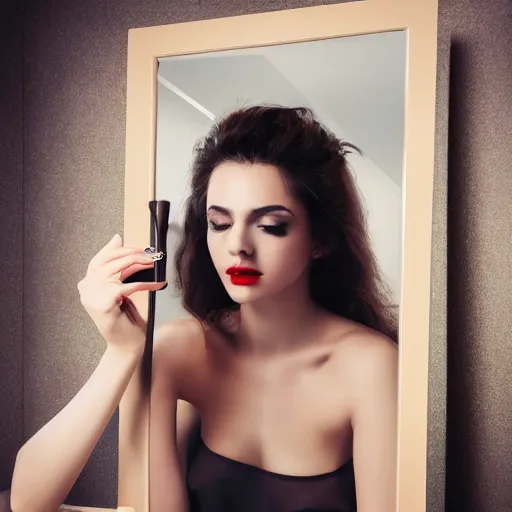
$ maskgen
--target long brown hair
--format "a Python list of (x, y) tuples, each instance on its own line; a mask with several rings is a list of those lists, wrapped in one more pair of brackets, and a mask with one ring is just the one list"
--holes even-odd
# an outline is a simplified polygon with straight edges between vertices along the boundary
[(185, 206), (185, 219), (182, 240), (175, 254), (176, 286), (181, 293), (183, 307), (194, 316), (204, 322), (214, 322), (222, 312), (240, 307), (229, 296), (213, 265), (207, 245), (206, 197), (210, 177), (215, 168), (224, 161), (268, 164), (277, 167), (291, 190), (305, 206), (310, 219), (313, 239), (324, 249), (325, 255), (312, 261), (310, 273), (310, 294), (314, 302), (328, 311), (370, 327), (397, 341), (397, 330), (395, 309), (390, 299), (390, 293), (381, 275), (369, 238), (363, 205), (346, 158), (351, 151), (361, 152), (354, 145), (339, 139), (321, 124), (310, 109), (273, 106), (254, 106), (237, 110), (215, 124), (207, 135), (196, 144), (192, 169), (191, 192)]

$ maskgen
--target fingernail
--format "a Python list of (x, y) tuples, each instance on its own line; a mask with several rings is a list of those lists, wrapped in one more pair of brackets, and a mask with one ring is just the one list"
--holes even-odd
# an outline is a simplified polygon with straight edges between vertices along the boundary
[(155, 261), (161, 260), (164, 256), (164, 254), (162, 251), (158, 252), (154, 252), (157, 250), (153, 247), (148, 247), (144, 249), (143, 254), (146, 256), (151, 257), (152, 260)]

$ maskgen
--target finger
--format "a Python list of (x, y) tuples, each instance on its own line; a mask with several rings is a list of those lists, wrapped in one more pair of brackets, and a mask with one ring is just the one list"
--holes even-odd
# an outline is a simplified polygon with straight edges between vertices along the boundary
[(119, 297), (127, 297), (138, 291), (156, 291), (164, 287), (167, 283), (166, 281), (157, 283), (151, 282), (139, 282), (122, 284), (120, 290)]
[(115, 234), (99, 252), (107, 251), (109, 248), (122, 246), (122, 238), (119, 234)]
[(109, 262), (101, 268), (101, 274), (105, 277), (110, 278), (115, 275), (118, 274), (129, 267), (134, 264), (142, 264), (144, 265), (153, 261), (154, 261), (152, 255), (146, 254), (137, 253), (137, 254), (128, 255)]
[(121, 247), (111, 248), (107, 251), (101, 251), (93, 257), (89, 265), (89, 270), (94, 270), (114, 260), (125, 256), (138, 254), (141, 255), (144, 253), (144, 248), (140, 247), (132, 246), (125, 246)]
[(122, 245), (122, 239), (119, 234), (116, 234), (108, 241), (106, 245), (101, 248), (98, 252), (92, 259), (90, 264), (101, 258), (109, 249), (116, 247), (121, 247)]
[(139, 271), (144, 270), (150, 269), (154, 266), (154, 262), (152, 261), (146, 264), (141, 264), (137, 263), (130, 266), (123, 270), (120, 275), (119, 278), (120, 281), (123, 281), (132, 275)]

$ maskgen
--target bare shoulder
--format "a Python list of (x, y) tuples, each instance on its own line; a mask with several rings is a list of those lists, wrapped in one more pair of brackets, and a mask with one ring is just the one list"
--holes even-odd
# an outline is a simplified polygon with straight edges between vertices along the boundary
[(362, 417), (366, 422), (382, 418), (395, 409), (398, 398), (398, 347), (390, 338), (378, 332), (363, 326), (358, 326), (341, 335), (334, 351), (336, 377), (338, 384), (342, 384), (352, 411), (352, 421), (362, 423)]
[(360, 403), (366, 400), (374, 400), (376, 389), (381, 394), (396, 394), (398, 378), (398, 368), (399, 358), (398, 347), (391, 339), (379, 332), (363, 326), (356, 326), (341, 334), (338, 341), (335, 345), (334, 354), (335, 367), (338, 378), (342, 378), (355, 402)]
[(181, 318), (166, 323), (160, 326), (155, 333), (153, 347), (153, 353), (155, 357), (177, 361), (191, 358), (197, 350), (199, 350), (204, 346), (205, 332), (202, 323), (193, 318)]
[(340, 364), (346, 365), (351, 374), (364, 375), (368, 373), (372, 373), (379, 369), (383, 371), (395, 371), (398, 363), (398, 347), (392, 340), (383, 334), (372, 329), (362, 326), (358, 326), (341, 335), (336, 347), (336, 352), (339, 357)]
[(205, 336), (204, 329), (201, 323), (197, 320), (193, 318), (182, 318), (165, 323), (158, 328), (155, 333), (153, 348), (154, 353), (162, 357), (168, 357), (179, 356), (183, 352), (187, 353), (203, 344)]
[(203, 325), (197, 320), (193, 318), (183, 318), (162, 324), (156, 331), (153, 346), (153, 369), (154, 379), (163, 379), (168, 380), (172, 379), (178, 389), (183, 380), (197, 373), (199, 364), (203, 359), (205, 343), (205, 331)]

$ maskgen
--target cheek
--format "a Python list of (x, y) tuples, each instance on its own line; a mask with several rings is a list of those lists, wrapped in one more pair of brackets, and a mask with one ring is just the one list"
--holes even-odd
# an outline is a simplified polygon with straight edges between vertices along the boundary
[(269, 260), (269, 265), (274, 270), (283, 274), (295, 274), (299, 275), (304, 269), (310, 261), (312, 247), (308, 236), (303, 233), (295, 233), (282, 238), (277, 238), (273, 243), (273, 250), (268, 253), (273, 255)]

